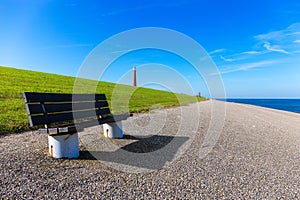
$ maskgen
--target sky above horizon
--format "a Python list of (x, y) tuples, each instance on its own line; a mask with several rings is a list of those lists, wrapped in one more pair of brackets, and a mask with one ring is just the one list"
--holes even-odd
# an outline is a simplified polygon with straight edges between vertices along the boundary
[[(109, 1), (101, 0), (97, 1), (87, 0), (78, 1), (68, 0), (0, 0), (0, 45), (0, 66), (4, 66), (72, 76), (77, 76), (82, 64), (91, 51), (97, 47), (100, 43), (117, 34), (132, 29), (146, 27), (157, 27), (169, 29), (182, 33), (196, 41), (203, 47), (210, 56), (219, 71), (228, 98), (300, 98), (300, 65), (300, 1), (294, 0), (277, 1), (265, 0), (182, 0), (170, 1), (148, 0)], [(170, 53), (155, 49), (146, 49), (130, 52), (116, 60), (99, 80), (131, 84), (131, 70), (133, 66), (137, 66), (138, 82), (141, 86), (165, 89), (171, 87), (177, 92), (196, 94), (199, 90), (205, 97), (210, 97), (204, 78), (197, 74), (186, 60)], [(192, 89), (188, 91), (181, 87), (182, 85), (173, 80), (172, 76), (181, 76)], [(141, 84), (141, 79), (149, 81)]]

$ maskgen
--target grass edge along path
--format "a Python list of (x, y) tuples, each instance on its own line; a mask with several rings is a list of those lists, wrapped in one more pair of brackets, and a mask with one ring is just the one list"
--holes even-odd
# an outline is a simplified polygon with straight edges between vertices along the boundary
[[(42, 92), (65, 93), (72, 93), (74, 82), (77, 79), (74, 77), (59, 75), (5, 67), (0, 66), (0, 134), (15, 133), (36, 129), (38, 129), (29, 127), (28, 120), (22, 95), (22, 92)], [(135, 112), (147, 111), (151, 109), (161, 108), (174, 106), (185, 105), (198, 101), (207, 100), (203, 97), (199, 98), (182, 94), (176, 94), (169, 92), (145, 88), (135, 87), (124, 85), (120, 85), (113, 83), (98, 81), (82, 79), (79, 88), (80, 93), (102, 93), (106, 94), (109, 103), (111, 103), (111, 98), (116, 99), (127, 99), (126, 105), (122, 102), (113, 103), (112, 112), (120, 112), (124, 111)], [(96, 90), (92, 91), (95, 85), (98, 85)], [(115, 88), (117, 88), (117, 94), (113, 93)]]

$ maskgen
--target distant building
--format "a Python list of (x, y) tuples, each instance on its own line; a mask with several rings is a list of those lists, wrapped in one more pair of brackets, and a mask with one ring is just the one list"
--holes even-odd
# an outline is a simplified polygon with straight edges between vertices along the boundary
[(136, 68), (134, 65), (133, 70), (133, 77), (132, 84), (133, 86), (137, 86), (136, 82), (137, 84), (136, 79)]

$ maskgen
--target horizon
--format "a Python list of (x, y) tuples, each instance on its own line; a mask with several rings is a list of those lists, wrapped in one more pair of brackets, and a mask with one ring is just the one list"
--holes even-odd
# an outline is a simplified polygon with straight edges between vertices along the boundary
[[(232, 97), (228, 97), (221, 99), (223, 98), (211, 98), (204, 96), (201, 95), (201, 97), (204, 97), (208, 99), (219, 100), (239, 100), (300, 100), (300, 97), (296, 98), (291, 97), (289, 98), (273, 98), (255, 97), (256, 98), (250, 97), (246, 98)], [(57, 74), (45, 72), (31, 70), (18, 68), (6, 66), (0, 66), (1, 67), (14, 69), (19, 70), (31, 71), (32, 72), (45, 73), (54, 75), (65, 76), (73, 78), (77, 78), (78, 77), (65, 75), (59, 74)], [(148, 87), (141, 87), (143, 88), (152, 89), (156, 90), (170, 92), (168, 91), (163, 89)], [(99, 80), (94, 80), (90, 79), (88, 80), (94, 81), (98, 81), (110, 83), (114, 83), (115, 82), (110, 82)], [(190, 96), (195, 96), (198, 94), (193, 94)], [(125, 84), (125, 85), (132, 86), (132, 85)], [(180, 93), (183, 94), (188, 95), (190, 94)], [(141, 86), (136, 86), (139, 87)]]
[[(128, 2), (115, 1), (108, 3), (104, 1), (33, 1), (25, 2), (14, 0), (5, 0), (0, 3), (0, 25), (3, 30), (0, 34), (0, 41), (2, 45), (0, 56), (0, 65), (15, 68), (76, 77), (79, 73), (81, 66), (87, 57), (100, 43), (117, 34), (132, 29), (144, 27), (161, 27), (177, 31), (191, 38), (199, 43), (209, 55), (218, 69), (223, 82), (227, 98), (252, 99), (300, 99), (300, 85), (296, 84), (300, 77), (300, 31), (300, 2), (289, 0), (283, 2), (259, 1), (208, 1), (182, 0), (174, 2), (161, 2), (157, 0), (150, 1)], [(131, 85), (130, 73), (133, 66), (137, 67), (137, 80), (138, 86), (148, 86), (154, 89), (161, 88), (175, 92), (195, 95), (200, 91), (202, 96), (210, 98), (210, 94), (202, 74), (195, 73), (193, 66), (180, 56), (157, 49), (143, 49), (136, 51), (128, 52), (113, 62), (105, 73), (97, 80)], [(180, 75), (190, 86), (189, 90), (171, 81), (176, 75), (169, 75), (170, 70)], [(154, 84), (147, 84), (156, 77)], [(143, 81), (138, 77), (143, 77)]]

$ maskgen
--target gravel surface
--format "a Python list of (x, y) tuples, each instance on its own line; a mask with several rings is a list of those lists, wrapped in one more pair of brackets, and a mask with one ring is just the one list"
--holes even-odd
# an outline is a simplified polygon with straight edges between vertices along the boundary
[[(101, 133), (101, 127), (92, 127), (79, 134), (81, 154), (79, 159), (53, 159), (48, 156), (47, 135), (40, 135), (36, 131), (10, 135), (0, 136), (0, 182), (1, 186), (0, 197), (4, 199), (174, 199), (300, 199), (300, 115), (292, 113), (232, 103), (225, 103), (213, 101), (208, 101), (177, 108), (159, 110), (148, 113), (138, 114), (123, 122), (125, 139), (108, 139), (103, 137)], [(223, 130), (215, 135), (216, 142), (209, 143), (212, 147), (208, 154), (202, 158), (199, 153), (207, 137), (210, 125), (215, 126), (210, 120), (216, 116), (212, 115), (211, 104), (226, 105), (226, 116)], [(221, 124), (223, 119), (217, 119)]]

